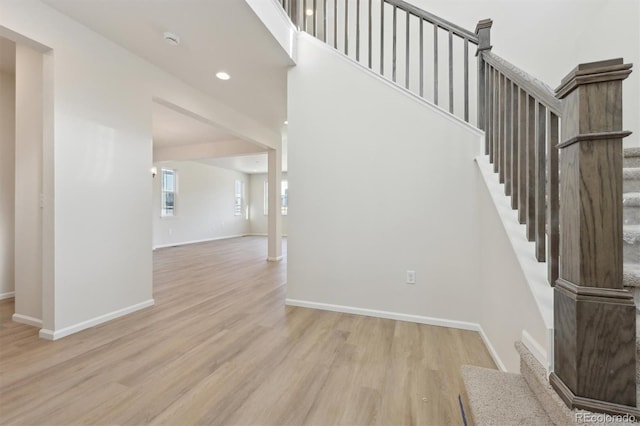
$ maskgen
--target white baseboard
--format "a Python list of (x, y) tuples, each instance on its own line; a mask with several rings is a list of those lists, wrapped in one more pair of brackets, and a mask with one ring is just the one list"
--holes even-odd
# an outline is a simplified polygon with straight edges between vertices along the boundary
[(153, 246), (153, 250), (161, 248), (174, 247), (193, 244), (222, 240), (227, 239), (237, 238), (247, 236), (252, 234), (237, 234), (239, 235), (234, 235), (218, 237), (203, 239), (186, 241), (159, 245)]
[[(266, 233), (249, 233), (245, 235), (248, 236), (255, 236), (268, 237), (268, 234)], [(289, 237), (287, 236), (289, 235), (285, 234), (280, 235), (284, 238)]]
[(507, 371), (506, 368), (481, 326), (477, 323), (415, 315), (353, 307), (298, 300), (294, 299), (285, 299), (285, 305), (330, 311), (381, 318), (445, 327), (474, 331), (478, 332), (489, 351), (495, 363), (501, 371)]
[(61, 338), (95, 326), (114, 319), (134, 312), (151, 306), (155, 303), (153, 299), (149, 299), (149, 300), (115, 311), (84, 321), (74, 325), (57, 330), (41, 329), (39, 333), (40, 338), (48, 340), (56, 340)]
[(40, 328), (42, 327), (42, 320), (40, 319), (25, 315), (14, 313), (12, 316), (12, 320), (15, 322), (32, 326)]
[(281, 256), (273, 257), (268, 257), (267, 260), (271, 262), (274, 262), (281, 261), (283, 258), (282, 254)]
[(550, 368), (549, 359), (546, 352), (542, 346), (525, 330), (523, 329), (521, 339), (522, 343), (537, 360), (547, 371), (547, 376), (550, 372)]
[(15, 293), (13, 290), (12, 292), (0, 293), (0, 300), (3, 300), (13, 298), (15, 297)]

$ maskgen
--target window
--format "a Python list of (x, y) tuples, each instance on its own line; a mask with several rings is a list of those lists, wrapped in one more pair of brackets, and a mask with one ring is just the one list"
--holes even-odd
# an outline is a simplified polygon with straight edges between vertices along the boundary
[(176, 171), (171, 169), (161, 169), (161, 217), (171, 217), (175, 216), (175, 208), (176, 182)]
[(288, 205), (288, 181), (284, 180), (282, 181), (281, 182), (281, 207), (282, 215), (287, 215)]
[[(288, 214), (288, 180), (281, 180), (281, 212), (283, 216)], [(266, 180), (264, 183), (264, 215), (268, 215), (268, 183)]]
[(236, 216), (241, 216), (243, 208), (244, 202), (244, 182), (236, 179), (235, 184), (235, 191), (234, 214)]

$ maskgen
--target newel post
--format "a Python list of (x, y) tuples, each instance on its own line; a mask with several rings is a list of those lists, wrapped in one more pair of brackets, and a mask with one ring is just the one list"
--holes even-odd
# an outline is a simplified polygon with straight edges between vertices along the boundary
[[(477, 124), (480, 129), (486, 130), (488, 127), (486, 110), (488, 109), (487, 98), (487, 86), (485, 68), (485, 63), (482, 54), (483, 51), (492, 49), (490, 42), (490, 32), (493, 21), (490, 19), (485, 19), (478, 22), (475, 31), (479, 41), (476, 53), (478, 66), (478, 104), (477, 108), (478, 120)], [(488, 146), (485, 142), (485, 154), (488, 154)]]
[(632, 295), (622, 287), (622, 139), (630, 133), (622, 130), (622, 81), (631, 73), (631, 64), (623, 64), (622, 59), (580, 64), (564, 78), (555, 95), (563, 100), (560, 166), (560, 255), (559, 278), (554, 289), (554, 370), (549, 381), (569, 407), (616, 414), (636, 414), (635, 351), (635, 309)]

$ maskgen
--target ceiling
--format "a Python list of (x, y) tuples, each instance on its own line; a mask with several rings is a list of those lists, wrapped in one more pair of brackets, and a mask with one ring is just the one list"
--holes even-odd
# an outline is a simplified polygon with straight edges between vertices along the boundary
[[(246, 3), (239, 0), (44, 0), (44, 2), (198, 89), (202, 90), (221, 102), (278, 132), (286, 118), (286, 71), (292, 63), (289, 57)], [(170, 46), (162, 39), (165, 31), (177, 34), (181, 42), (179, 46)], [(215, 75), (221, 69), (232, 75), (229, 81), (220, 81)]]
[(262, 154), (241, 156), (234, 157), (216, 158), (200, 160), (200, 162), (213, 166), (237, 171), (248, 174), (267, 173), (267, 153)]
[(0, 72), (3, 72), (11, 74), (15, 74), (15, 44), (14, 42), (0, 36)]
[(153, 103), (152, 112), (152, 127), (153, 143), (154, 147), (159, 147), (176, 146), (208, 143), (236, 139), (234, 136), (210, 124), (205, 123), (161, 104)]

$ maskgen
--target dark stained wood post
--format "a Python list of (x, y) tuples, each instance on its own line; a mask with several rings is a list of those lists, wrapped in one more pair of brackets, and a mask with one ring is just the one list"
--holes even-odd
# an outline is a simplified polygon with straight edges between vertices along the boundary
[[(299, 19), (299, 8), (298, 6), (299, 0), (290, 0), (290, 4), (289, 15), (292, 21), (292, 22), (296, 28), (300, 29), (300, 26), (298, 21)], [(303, 14), (305, 13), (303, 10)]]
[[(478, 104), (477, 109), (478, 119), (477, 126), (481, 129), (487, 131), (488, 127), (486, 122), (488, 115), (486, 110), (487, 108), (487, 82), (488, 76), (486, 76), (485, 68), (485, 63), (482, 56), (483, 51), (492, 49), (490, 42), (490, 32), (493, 21), (490, 19), (485, 19), (478, 22), (475, 31), (479, 41), (476, 53), (478, 68)], [(485, 154), (489, 154), (488, 149), (488, 145), (485, 145)]]
[(640, 414), (636, 408), (635, 357), (635, 309), (632, 295), (622, 287), (622, 139), (630, 133), (622, 130), (622, 81), (631, 73), (631, 65), (615, 60), (581, 64), (568, 74), (556, 91), (556, 96), (563, 101), (560, 171), (560, 269), (554, 292), (554, 370), (549, 381), (568, 406), (599, 412)]

